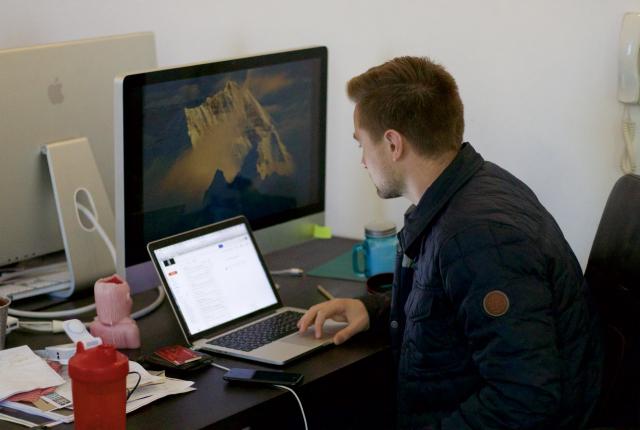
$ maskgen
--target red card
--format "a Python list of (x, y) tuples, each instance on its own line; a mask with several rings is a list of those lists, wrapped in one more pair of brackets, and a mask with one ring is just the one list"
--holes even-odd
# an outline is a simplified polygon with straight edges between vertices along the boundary
[(198, 360), (202, 357), (197, 354), (192, 350), (180, 345), (173, 345), (160, 348), (153, 353), (165, 360), (177, 365), (180, 365), (194, 361)]

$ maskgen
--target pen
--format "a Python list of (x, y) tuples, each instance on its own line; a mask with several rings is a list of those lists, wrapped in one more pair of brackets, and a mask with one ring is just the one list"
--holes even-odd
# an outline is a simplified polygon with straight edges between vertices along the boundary
[(328, 299), (330, 300), (335, 298), (332, 294), (323, 287), (321, 285), (317, 285), (317, 290), (324, 296)]

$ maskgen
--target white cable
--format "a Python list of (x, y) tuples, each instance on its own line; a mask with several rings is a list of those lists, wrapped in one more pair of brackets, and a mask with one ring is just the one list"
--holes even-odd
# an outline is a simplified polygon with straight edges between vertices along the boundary
[(631, 119), (631, 118), (628, 106), (625, 103), (623, 114), (622, 128), (625, 146), (623, 157), (621, 163), (621, 168), (624, 174), (634, 173), (636, 169), (635, 158), (635, 149), (634, 145), (635, 131), (636, 124)]
[[(60, 311), (42, 312), (17, 310), (12, 308), (9, 309), (9, 314), (16, 317), (29, 318), (38, 318), (42, 319), (47, 318), (64, 318), (77, 315), (95, 310), (95, 303), (76, 309)], [(158, 295), (154, 301), (148, 306), (132, 314), (130, 318), (138, 319), (152, 312), (157, 309), (164, 299), (165, 295), (163, 288), (159, 286), (157, 286)], [(22, 328), (24, 325), (24, 321), (19, 324)]]
[(209, 363), (214, 367), (215, 367), (228, 372), (230, 369), (228, 368), (213, 362)]
[(100, 224), (95, 217), (95, 215), (85, 206), (81, 204), (76, 201), (76, 205), (78, 210), (79, 210), (89, 219), (107, 247), (111, 255), (115, 267), (116, 263), (116, 253), (115, 248), (112, 242)]
[[(26, 311), (9, 308), (8, 313), (15, 317), (43, 319), (50, 318), (54, 319), (70, 317), (93, 311), (96, 307), (95, 303), (80, 308), (69, 310), (45, 312), (41, 311)], [(110, 253), (115, 267), (116, 263), (116, 252), (113, 244), (104, 230), (91, 211), (85, 206), (76, 201), (76, 207), (89, 219), (107, 247)], [(157, 298), (148, 306), (132, 314), (130, 318), (137, 319), (146, 315), (158, 308), (164, 299), (165, 295), (163, 288), (160, 284), (157, 288), (158, 292)], [(33, 331), (46, 332), (59, 332), (55, 320), (48, 323), (44, 323), (19, 322), (19, 326)], [(50, 324), (51, 329), (47, 330), (48, 324)]]
[(308, 427), (305, 413), (300, 399), (295, 391), (289, 387), (288, 387), (281, 385), (273, 385), (276, 387), (289, 391), (293, 394), (297, 401), (301, 411), (302, 417), (303, 417), (305, 430), (308, 430)]
[[(9, 314), (16, 317), (41, 319), (54, 318), (52, 319), (63, 318), (79, 315), (85, 313), (95, 310), (96, 306), (95, 304), (96, 303), (79, 308), (70, 310), (58, 311), (27, 311), (10, 308), (9, 310)], [(154, 301), (150, 305), (132, 314), (130, 318), (138, 319), (152, 312), (159, 307), (165, 297), (165, 294), (162, 286), (157, 286), (158, 295)], [(22, 321), (19, 327), (26, 327)], [(45, 330), (36, 330), (40, 332)]]
[(270, 274), (273, 276), (279, 275), (283, 276), (300, 277), (304, 275), (304, 270), (300, 268), (296, 267), (292, 267), (292, 268), (277, 270), (270, 270)]
[(89, 312), (95, 310), (96, 306), (95, 303), (80, 308), (68, 310), (60, 311), (30, 311), (20, 310), (9, 308), (9, 314), (16, 317), (41, 319), (54, 318), (52, 319), (63, 318), (73, 316)]
[[(293, 394), (297, 401), (303, 418), (305, 429), (306, 430), (308, 430), (308, 426), (305, 413), (300, 399), (297, 394), (294, 390), (288, 387), (281, 385), (275, 385), (275, 384), (272, 386), (276, 387), (289, 391)], [(230, 369), (214, 362), (209, 363), (215, 367), (228, 372)]]
[(165, 297), (165, 293), (163, 288), (161, 285), (157, 285), (158, 295), (154, 301), (148, 306), (144, 308), (133, 313), (131, 316), (132, 319), (138, 319), (152, 312), (160, 306), (163, 301)]
[(63, 325), (63, 321), (57, 320), (51, 321), (18, 321), (18, 325), (17, 328), (30, 331), (44, 333), (60, 333), (64, 331)]

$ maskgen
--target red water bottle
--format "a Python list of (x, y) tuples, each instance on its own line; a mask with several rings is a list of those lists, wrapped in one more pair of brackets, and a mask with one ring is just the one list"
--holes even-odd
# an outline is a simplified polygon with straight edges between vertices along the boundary
[(79, 430), (89, 429), (96, 430), (125, 430), (126, 424), (126, 377), (129, 371), (128, 358), (110, 345), (102, 345), (86, 350), (82, 342), (78, 342), (76, 354), (70, 359), (68, 371), (72, 382), (72, 388), (75, 428)]

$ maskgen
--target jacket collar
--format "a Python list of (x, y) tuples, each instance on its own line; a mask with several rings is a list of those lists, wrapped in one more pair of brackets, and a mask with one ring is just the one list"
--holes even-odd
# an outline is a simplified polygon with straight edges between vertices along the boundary
[(420, 238), (439, 212), (463, 185), (482, 167), (484, 160), (481, 155), (477, 153), (470, 143), (465, 142), (456, 156), (450, 164), (424, 193), (417, 206), (413, 205), (405, 212), (404, 228), (397, 234), (404, 253), (413, 260), (419, 251)]

